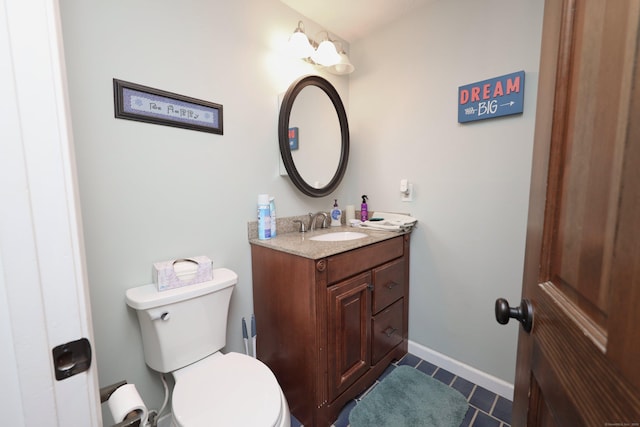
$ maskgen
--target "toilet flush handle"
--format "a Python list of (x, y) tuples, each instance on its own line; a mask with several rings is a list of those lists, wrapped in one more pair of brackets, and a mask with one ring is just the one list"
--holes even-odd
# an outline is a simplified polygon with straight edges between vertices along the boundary
[(159, 309), (157, 310), (149, 310), (149, 314), (151, 321), (160, 320), (166, 321), (170, 320), (171, 315), (170, 314), (166, 309)]

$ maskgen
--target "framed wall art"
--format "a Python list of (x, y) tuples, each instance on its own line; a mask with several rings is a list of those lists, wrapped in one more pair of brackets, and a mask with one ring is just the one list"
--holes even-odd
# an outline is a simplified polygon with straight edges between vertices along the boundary
[(223, 135), (223, 106), (215, 103), (197, 99), (149, 87), (116, 79), (113, 79), (115, 116), (117, 118), (175, 127)]
[(458, 122), (463, 123), (523, 113), (525, 74), (524, 70), (461, 86), (458, 90)]

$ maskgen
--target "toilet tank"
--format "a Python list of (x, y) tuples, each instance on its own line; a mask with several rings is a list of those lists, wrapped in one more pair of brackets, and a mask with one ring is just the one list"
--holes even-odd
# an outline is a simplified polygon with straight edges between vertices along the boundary
[(152, 284), (126, 290), (126, 304), (136, 310), (141, 329), (145, 360), (148, 366), (157, 371), (167, 373), (186, 366), (222, 349), (226, 343), (227, 318), (231, 295), (238, 278), (236, 273), (226, 268), (213, 270), (213, 280), (201, 283), (158, 292), (156, 285)]

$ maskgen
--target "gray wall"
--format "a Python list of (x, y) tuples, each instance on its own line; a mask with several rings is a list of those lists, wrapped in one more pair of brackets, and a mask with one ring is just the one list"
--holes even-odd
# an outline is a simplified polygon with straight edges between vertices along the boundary
[[(228, 2), (188, 1), (133, 1), (84, 2), (61, 0), (61, 10), (87, 262), (99, 379), (102, 386), (124, 379), (135, 383), (149, 408), (159, 408), (163, 400), (160, 378), (144, 362), (136, 314), (125, 306), (125, 289), (150, 283), (152, 262), (198, 255), (208, 255), (217, 267), (227, 267), (237, 272), (240, 280), (233, 294), (229, 318), (226, 350), (243, 351), (240, 319), (253, 313), (250, 247), (247, 240), (247, 221), (255, 220), (257, 196), (262, 192), (275, 195), (280, 216), (289, 216), (332, 207), (333, 198), (314, 200), (300, 194), (278, 170), (277, 120), (279, 111), (278, 96), (298, 77), (315, 71), (310, 65), (289, 59), (282, 51), (300, 16), (278, 1), (248, 0)], [(224, 136), (114, 118), (112, 78), (120, 79), (224, 105)], [(348, 103), (348, 77), (330, 78)], [(313, 35), (314, 26), (309, 22), (307, 27)], [(105, 414), (105, 425), (110, 422), (110, 414)]]
[[(159, 408), (163, 391), (157, 375), (145, 366), (137, 321), (124, 302), (125, 289), (151, 282), (151, 263), (178, 257), (208, 255), (216, 267), (231, 267), (241, 278), (232, 298), (226, 351), (242, 351), (240, 319), (252, 314), (251, 261), (245, 223), (255, 219), (257, 194), (275, 194), (279, 216), (299, 215), (312, 210), (329, 210), (335, 197), (342, 206), (359, 203), (359, 194), (370, 194), (370, 209), (409, 211), (421, 221), (412, 241), (410, 339), (512, 383), (517, 329), (512, 325), (500, 329), (492, 318), (493, 302), (497, 296), (519, 299), (530, 166), (542, 6), (537, 2), (494, 0), (477, 5), (472, 1), (440, 1), (368, 38), (352, 44), (350, 55), (358, 70), (349, 77), (327, 76), (340, 92), (348, 110), (352, 135), (351, 165), (340, 187), (332, 196), (316, 200), (301, 195), (278, 171), (277, 127), (278, 97), (298, 76), (318, 72), (306, 64), (288, 59), (282, 49), (300, 16), (276, 0), (247, 0), (228, 2), (183, 1), (87, 2), (61, 0), (61, 8), (78, 174), (100, 384), (105, 385), (124, 379), (136, 383), (149, 408)], [(224, 104), (224, 136), (113, 118), (112, 78), (116, 78)], [(525, 115), (462, 126), (456, 123), (457, 86), (522, 69), (527, 71)], [(400, 203), (399, 179), (408, 178), (416, 187), (414, 203)], [(313, 36), (320, 28), (305, 18), (306, 31)], [(384, 57), (374, 55), (373, 43), (384, 46)]]
[[(350, 167), (355, 173), (348, 182), (348, 189), (366, 192), (370, 197), (372, 206), (411, 212), (420, 222), (412, 237), (410, 320), (409, 339), (511, 383), (514, 379), (517, 327), (513, 322), (504, 328), (496, 323), (493, 312), (495, 299), (504, 296), (513, 304), (519, 304), (521, 285), (536, 100), (543, 2), (500, 0), (458, 0), (436, 2), (364, 40), (351, 43), (351, 56), (358, 68), (350, 80), (350, 122), (352, 126), (353, 160)], [(459, 86), (522, 70), (526, 71), (524, 114), (461, 125), (457, 121), (457, 91)], [(399, 182), (403, 177), (415, 184), (415, 200), (409, 204), (400, 202)]]

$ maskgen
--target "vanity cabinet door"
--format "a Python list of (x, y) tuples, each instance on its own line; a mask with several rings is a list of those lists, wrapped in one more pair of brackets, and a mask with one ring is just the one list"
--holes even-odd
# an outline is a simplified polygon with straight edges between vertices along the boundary
[(366, 272), (327, 288), (328, 322), (328, 369), (329, 401), (333, 400), (352, 384), (370, 368), (371, 306), (371, 272)]

